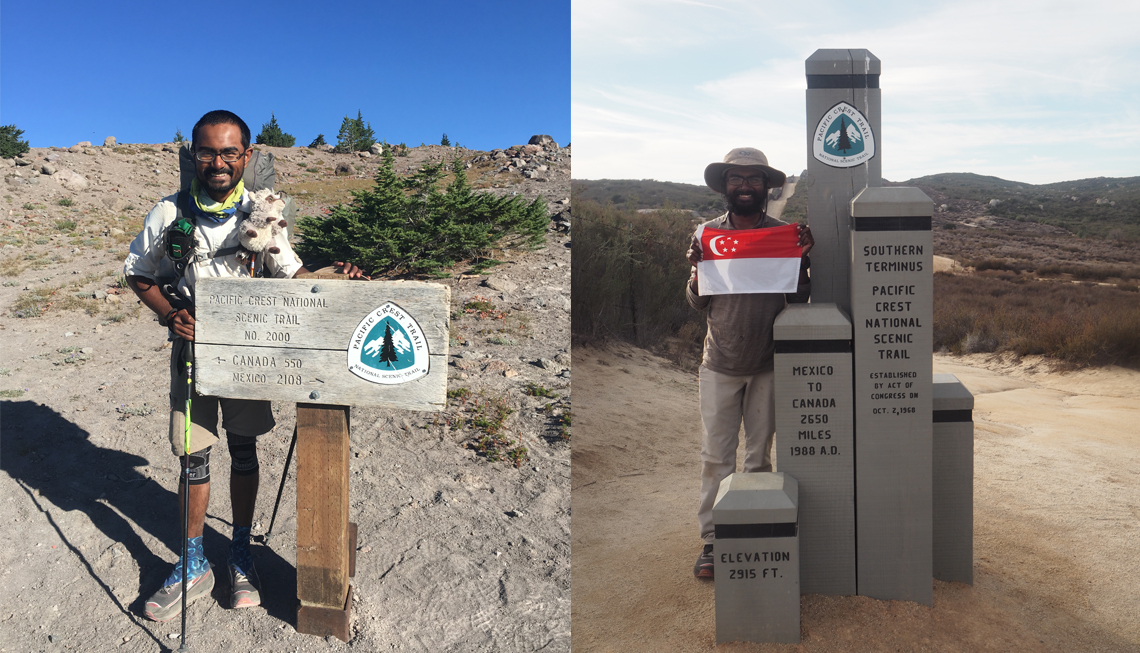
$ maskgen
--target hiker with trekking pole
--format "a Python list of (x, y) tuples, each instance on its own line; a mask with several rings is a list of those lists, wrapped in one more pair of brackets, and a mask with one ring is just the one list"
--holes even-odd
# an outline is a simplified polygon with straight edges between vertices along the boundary
[[(272, 155), (252, 151), (249, 128), (239, 117), (226, 110), (207, 112), (193, 128), (191, 146), (184, 149), (183, 187), (178, 194), (164, 198), (147, 214), (143, 229), (132, 243), (123, 269), (129, 286), (169, 330), (171, 342), (170, 438), (173, 455), (180, 457), (179, 505), (182, 536), (179, 561), (159, 589), (146, 600), (145, 617), (162, 622), (183, 614), (182, 650), (187, 650), (185, 604), (210, 593), (215, 579), (203, 548), (204, 521), (210, 494), (210, 453), (218, 439), (218, 413), (220, 409), (231, 462), (229, 489), (233, 531), (227, 557), (231, 608), (260, 606), (260, 584), (249, 545), (259, 481), (256, 439), (276, 426), (269, 401), (232, 399), (197, 395), (193, 380), (194, 286), (197, 279), (208, 277), (251, 277), (291, 278), (307, 271), (285, 243), (278, 253), (260, 252), (251, 264), (239, 244), (238, 225), (251, 209), (250, 192), (274, 185)], [(349, 279), (367, 278), (354, 264), (335, 263)], [(284, 230), (278, 238), (289, 238)]]

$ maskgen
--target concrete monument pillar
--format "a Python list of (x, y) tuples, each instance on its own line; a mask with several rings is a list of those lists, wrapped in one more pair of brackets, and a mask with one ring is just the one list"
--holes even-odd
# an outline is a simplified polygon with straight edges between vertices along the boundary
[(758, 473), (734, 473), (721, 482), (712, 512), (715, 526), (714, 561), (716, 624), (717, 643), (736, 641), (795, 643), (800, 642), (800, 596), (799, 575), (800, 565), (797, 528), (797, 480), (783, 473), (762, 472)]
[(790, 304), (774, 322), (775, 357), (776, 461), (780, 472), (789, 474), (798, 481), (800, 510), (801, 592), (838, 595), (856, 594), (854, 475), (855, 462), (852, 384), (852, 332), (850, 319), (834, 304)]
[(974, 397), (953, 374), (934, 374), (933, 379), (933, 463), (932, 492), (933, 578), (940, 580), (972, 584), (973, 576), (973, 432), (972, 411), (974, 404)]
[(848, 266), (850, 247), (850, 200), (864, 188), (881, 186), (880, 128), (881, 104), (879, 84), (880, 60), (866, 49), (819, 49), (806, 60), (807, 94), (807, 145), (808, 159), (807, 178), (802, 182), (808, 186), (808, 222), (816, 239), (812, 254), (812, 302), (836, 303), (847, 315), (851, 315)]
[(932, 201), (917, 188), (865, 187), (851, 202), (850, 298), (854, 336), (857, 548), (858, 594), (882, 599), (901, 599), (932, 605), (932, 352), (933, 346)]

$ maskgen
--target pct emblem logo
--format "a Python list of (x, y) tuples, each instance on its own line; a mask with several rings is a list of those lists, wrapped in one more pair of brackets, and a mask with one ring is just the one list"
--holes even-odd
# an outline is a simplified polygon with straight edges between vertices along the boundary
[(874, 157), (876, 152), (875, 136), (867, 119), (857, 108), (845, 102), (840, 102), (824, 114), (813, 134), (813, 154), (816, 159), (832, 167), (841, 168), (855, 167), (868, 161)]
[(364, 317), (353, 332), (347, 353), (349, 371), (367, 381), (378, 384), (391, 385), (409, 382), (427, 375), (429, 370), (429, 351), (424, 333), (416, 321), (403, 309), (394, 303), (388, 302), (377, 308)]

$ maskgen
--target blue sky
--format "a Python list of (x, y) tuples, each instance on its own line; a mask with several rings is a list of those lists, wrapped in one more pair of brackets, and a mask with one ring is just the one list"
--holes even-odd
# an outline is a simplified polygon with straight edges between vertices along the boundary
[(797, 175), (807, 165), (804, 60), (819, 48), (866, 48), (882, 60), (882, 126), (879, 140), (883, 177), (896, 182), (938, 172), (970, 172), (1030, 183), (1046, 183), (1101, 176), (1140, 176), (1140, 3), (1093, 0), (1078, 3), (1043, 0), (958, 0), (937, 2), (757, 2), (750, 0), (574, 0), (572, 11), (572, 111), (575, 179), (626, 178), (701, 183), (704, 167), (738, 145), (760, 147), (775, 167)]
[(226, 107), (243, 117), (255, 136), (273, 113), (284, 130), (305, 146), (320, 133), (334, 144), (343, 118), (361, 112), (380, 140), (411, 145), (439, 143), (445, 131), (451, 141), (479, 150), (525, 143), (533, 134), (549, 134), (562, 145), (570, 140), (569, 0), (549, 2), (500, 1), (337, 2), (253, 1), (230, 3), (39, 0), (32, 2), (5, 2), (0, 13), (0, 124), (17, 124), (32, 147), (68, 146), (87, 139), (98, 145), (111, 134), (120, 142), (151, 143), (172, 141), (177, 128), (188, 138), (194, 122), (207, 111)]

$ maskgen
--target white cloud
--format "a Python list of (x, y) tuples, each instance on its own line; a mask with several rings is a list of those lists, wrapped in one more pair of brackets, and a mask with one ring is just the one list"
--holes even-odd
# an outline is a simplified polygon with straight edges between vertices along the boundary
[[(575, 0), (574, 9), (573, 119), (576, 178), (655, 178), (699, 183), (702, 167), (732, 147), (749, 143), (764, 149), (773, 163), (794, 174), (806, 164), (804, 60), (817, 48), (864, 46), (881, 59), (883, 176), (897, 180), (956, 169), (1038, 183), (1092, 176), (1139, 176), (1140, 108), (1140, 3), (1060, 3), (975, 1), (873, 8), (860, 20), (861, 7), (831, 1), (811, 6), (721, 0), (708, 3)], [(870, 27), (848, 29), (853, 20)]]

